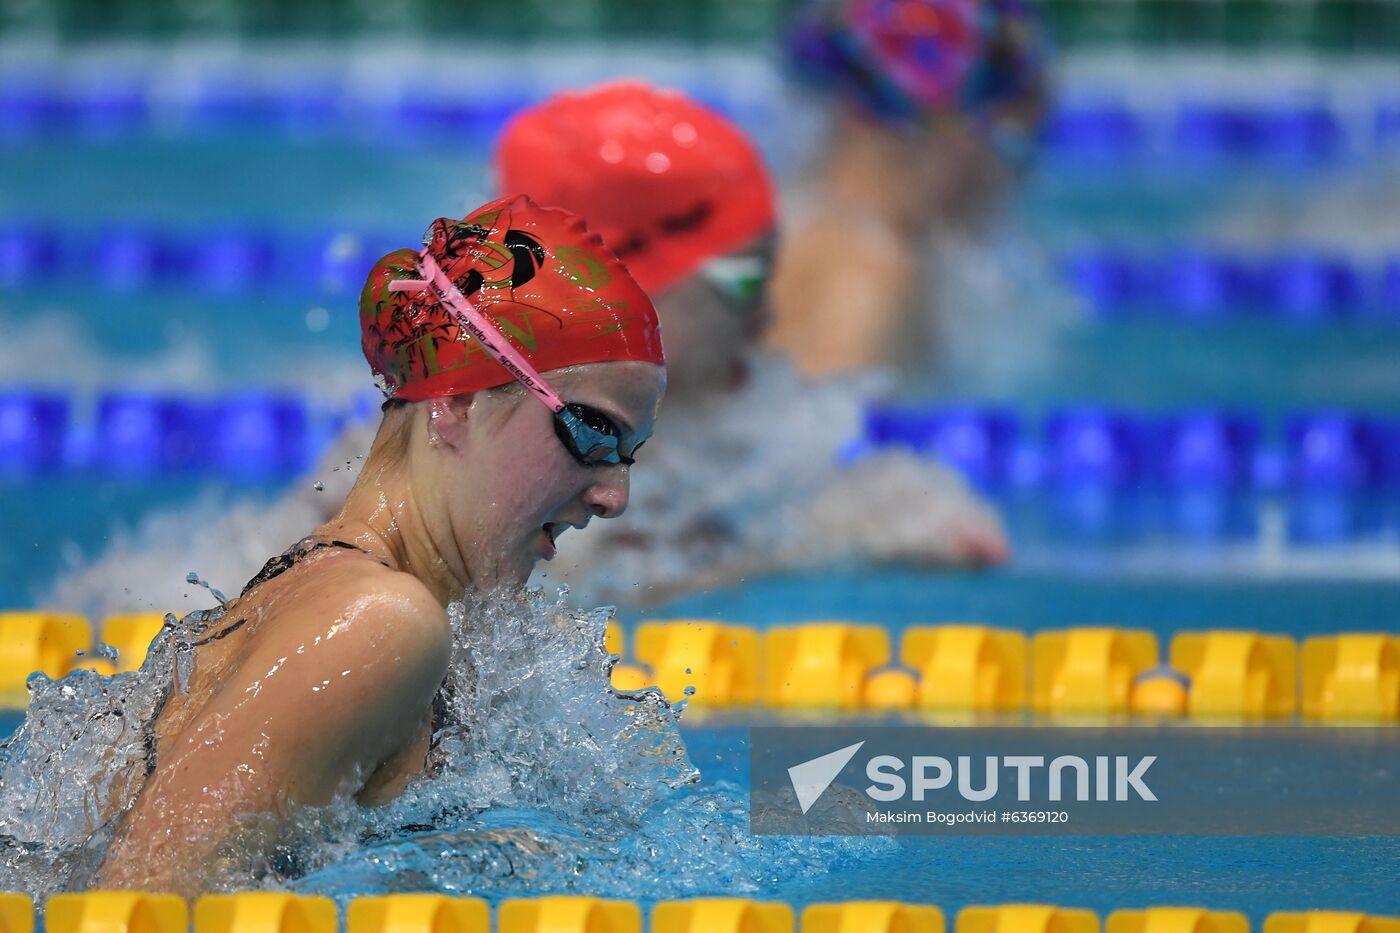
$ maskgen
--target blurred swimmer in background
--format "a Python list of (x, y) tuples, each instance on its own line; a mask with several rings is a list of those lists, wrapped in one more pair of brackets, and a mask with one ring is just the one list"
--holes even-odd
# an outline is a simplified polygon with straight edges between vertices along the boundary
[(575, 214), (540, 207), (524, 196), (499, 199), (461, 220), (438, 219), (429, 230), (424, 249), (390, 252), (373, 267), (359, 303), (363, 351), (390, 396), (363, 470), (338, 513), (265, 566), (234, 600), (217, 610), (170, 622), (152, 650), (154, 658), (192, 652), (184, 684), (156, 660), (147, 666), (168, 683), (135, 748), (138, 766), (88, 833), (113, 833), (95, 885), (193, 893), (202, 869), (244, 833), (266, 841), (297, 805), (322, 805), (347, 796), (370, 806), (394, 798), (422, 768), (437, 724), (436, 698), (454, 647), (445, 606), (469, 592), (517, 591), (537, 561), (553, 558), (560, 533), (621, 514), (627, 506), (632, 458), (650, 435), (666, 379), (654, 306), (614, 256)]
[(692, 589), (735, 581), (747, 575), (864, 560), (905, 562), (923, 566), (973, 566), (1004, 561), (1009, 548), (998, 520), (955, 475), (935, 463), (900, 453), (871, 458), (847, 469), (837, 464), (841, 448), (861, 431), (861, 410), (883, 382), (878, 375), (804, 385), (781, 357), (758, 352), (757, 343), (769, 326), (767, 285), (777, 239), (774, 187), (755, 147), (737, 125), (683, 95), (631, 80), (558, 95), (515, 116), (498, 139), (496, 163), (502, 187), (584, 214), (655, 301), (665, 337), (669, 369), (667, 422), (647, 449), (652, 474), (638, 479), (629, 518), (609, 532), (566, 543), (548, 576), (567, 580), (586, 598), (643, 606)]
[[(930, 460), (891, 451), (842, 469), (838, 452), (862, 432), (862, 408), (891, 387), (888, 378), (867, 372), (805, 385), (782, 357), (757, 346), (771, 322), (766, 290), (777, 240), (775, 188), (755, 146), (733, 122), (680, 94), (632, 81), (557, 96), (520, 114), (503, 131), (494, 157), (501, 187), (582, 214), (657, 303), (668, 355), (668, 427), (647, 447), (651, 468), (641, 477), (627, 521), (590, 541), (568, 540), (550, 575), (575, 586), (579, 598), (636, 605), (770, 571), (870, 560), (936, 567), (977, 566), (1006, 560), (1009, 546), (998, 518), (957, 476)], [(184, 581), (191, 569), (215, 586), (229, 587), (256, 571), (269, 550), (279, 549), (331, 515), (354, 481), (373, 438), (373, 423), (344, 429), (315, 472), (269, 506), (239, 506), (206, 523), (200, 538), (188, 542), (189, 509), (149, 520), (143, 532), (60, 580), (42, 604), (95, 614), (178, 608), (201, 594)], [(848, 262), (846, 251), (825, 258), (832, 267)]]
[[(945, 239), (977, 235), (990, 222), (1016, 172), (1027, 162), (1046, 100), (1044, 39), (1028, 0), (818, 0), (798, 13), (787, 38), (788, 57), (798, 78), (828, 104), (828, 140), (793, 195), (773, 287), (775, 318), (770, 344), (790, 355), (803, 374), (822, 375), (870, 366), (897, 366), (907, 383), (929, 383), (957, 329), (977, 328), (976, 320), (949, 320), (948, 308), (936, 308), (935, 260)], [(985, 308), (972, 311), (985, 317), (998, 309)]]

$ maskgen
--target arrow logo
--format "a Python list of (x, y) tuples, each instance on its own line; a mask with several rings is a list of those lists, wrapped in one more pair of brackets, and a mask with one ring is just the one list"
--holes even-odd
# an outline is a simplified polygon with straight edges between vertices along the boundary
[(865, 742), (862, 741), (790, 767), (788, 773), (803, 814), (808, 812)]

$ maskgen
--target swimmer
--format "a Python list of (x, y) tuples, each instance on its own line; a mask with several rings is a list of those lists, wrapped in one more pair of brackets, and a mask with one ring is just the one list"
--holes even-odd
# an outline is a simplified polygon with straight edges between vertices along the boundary
[(998, 520), (957, 477), (932, 462), (898, 454), (874, 458), (850, 471), (836, 467), (838, 447), (859, 433), (862, 403), (874, 394), (874, 380), (803, 386), (782, 359), (756, 350), (770, 322), (766, 288), (776, 243), (776, 194), (761, 157), (745, 134), (728, 119), (679, 93), (628, 80), (558, 95), (515, 116), (497, 144), (496, 166), (502, 186), (586, 215), (654, 300), (668, 346), (668, 418), (647, 453), (659, 470), (640, 480), (633, 516), (588, 541), (571, 540), (549, 575), (563, 577), (589, 597), (638, 605), (749, 574), (854, 559), (892, 560), (926, 566), (977, 565), (1005, 560), (1008, 548)]
[(450, 660), (452, 641), (445, 607), (466, 592), (519, 589), (538, 560), (552, 558), (562, 532), (623, 513), (629, 498), (629, 467), (651, 431), (666, 379), (654, 306), (615, 257), (578, 217), (519, 196), (494, 201), (461, 220), (438, 219), (429, 230), (424, 250), (390, 252), (371, 271), (359, 305), (363, 351), (390, 395), (364, 468), (338, 514), (264, 567), (229, 605), (196, 625), (192, 674), (186, 684), (171, 686), (147, 729), (147, 777), (120, 821), (94, 886), (196, 893), (201, 872), (240, 839), (268, 840), (293, 809), (349, 796), (369, 806), (393, 799), (422, 768), (434, 729), (434, 701)]
[[(841, 446), (862, 432), (862, 408), (888, 388), (884, 379), (864, 375), (804, 384), (783, 358), (757, 346), (771, 322), (766, 286), (776, 242), (777, 197), (760, 155), (740, 127), (681, 94), (622, 81), (555, 97), (518, 115), (504, 130), (494, 158), (501, 186), (577, 211), (618, 251), (634, 278), (653, 296), (668, 348), (667, 419), (647, 449), (649, 469), (637, 477), (628, 519), (564, 541), (562, 555), (548, 565), (550, 579), (574, 584), (580, 599), (635, 605), (766, 571), (801, 569), (860, 559), (942, 569), (1005, 561), (1010, 549), (998, 518), (953, 472), (926, 458), (887, 452), (845, 470), (836, 463)], [(136, 540), (116, 544), (96, 560), (59, 580), (43, 603), (96, 615), (186, 606), (191, 593), (183, 572), (192, 569), (216, 586), (233, 587), (256, 572), (266, 554), (330, 518), (369, 451), (374, 426), (347, 426), (318, 468), (269, 505), (246, 504), (213, 518), (187, 507), (154, 519)], [(194, 520), (207, 529), (194, 543), (181, 540)]]
[(798, 16), (788, 44), (796, 70), (832, 102), (829, 143), (796, 201), (792, 231), (784, 240), (773, 287), (775, 318), (770, 344), (790, 355), (804, 375), (814, 376), (878, 365), (897, 366), (916, 379), (928, 376), (941, 339), (938, 321), (926, 312), (933, 290), (924, 279), (935, 238), (952, 233), (976, 232), (990, 217), (1017, 166), (1024, 161), (1044, 106), (1043, 43), (1026, 0), (817, 0)]

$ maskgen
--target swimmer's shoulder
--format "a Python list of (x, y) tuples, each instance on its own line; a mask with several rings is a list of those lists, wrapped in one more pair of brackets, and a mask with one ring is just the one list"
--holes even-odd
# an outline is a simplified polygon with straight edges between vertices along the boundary
[(238, 669), (224, 686), (231, 688), (290, 657), (295, 659), (300, 679), (319, 680), (345, 670), (357, 671), (367, 694), (394, 694), (429, 702), (450, 662), (452, 639), (446, 610), (418, 578), (387, 565), (380, 557), (353, 546), (333, 549), (323, 548), (312, 559), (302, 561), (291, 571), (258, 587), (230, 608), (256, 621), (239, 654)]
[[(421, 738), (403, 725), (426, 720), (450, 662), (452, 641), (446, 611), (419, 580), (361, 552), (344, 551), (333, 559), (310, 561), (229, 606), (255, 622), (238, 635), (238, 654), (219, 674), (210, 692), (169, 730), (158, 753), (159, 773), (195, 795), (211, 773), (231, 773), (229, 764), (256, 747), (273, 779), (267, 786), (300, 802), (326, 804), (350, 776), (370, 775)], [(201, 753), (210, 729), (220, 730), (219, 756)]]
[(424, 584), (412, 574), (389, 567), (370, 554), (348, 552), (325, 566), (321, 572), (303, 579), (297, 595), (304, 607), (296, 613), (316, 627), (337, 634), (353, 632), (355, 639), (402, 650), (413, 648), (432, 656), (446, 658), (451, 649), (451, 632), (446, 611)]

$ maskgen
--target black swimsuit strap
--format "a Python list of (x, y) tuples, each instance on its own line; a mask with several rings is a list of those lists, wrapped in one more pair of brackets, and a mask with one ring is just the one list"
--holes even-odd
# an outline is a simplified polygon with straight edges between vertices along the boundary
[(321, 548), (334, 547), (369, 552), (355, 544), (339, 540), (317, 541), (308, 544), (303, 540), (282, 553), (269, 559), (258, 573), (250, 579), (241, 592), (240, 596), (246, 596), (251, 589), (287, 571), (301, 559), (312, 552)]
[[(356, 550), (369, 553), (355, 544), (338, 540), (311, 542), (310, 544), (300, 542), (281, 554), (275, 556), (267, 561), (261, 571), (248, 581), (240, 594), (240, 598), (246, 597), (249, 592), (259, 585), (289, 570), (301, 559), (312, 552), (321, 548), (334, 547)], [(247, 621), (246, 617), (240, 619), (210, 635), (188, 643), (190, 647), (198, 647), (223, 638), (244, 625)]]

